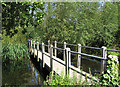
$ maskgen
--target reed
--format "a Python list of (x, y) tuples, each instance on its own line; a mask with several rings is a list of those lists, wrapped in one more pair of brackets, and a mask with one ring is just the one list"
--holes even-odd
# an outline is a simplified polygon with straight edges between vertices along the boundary
[(23, 58), (29, 58), (29, 54), (27, 45), (25, 44), (6, 44), (2, 46), (2, 61), (4, 62), (6, 60), (17, 60)]

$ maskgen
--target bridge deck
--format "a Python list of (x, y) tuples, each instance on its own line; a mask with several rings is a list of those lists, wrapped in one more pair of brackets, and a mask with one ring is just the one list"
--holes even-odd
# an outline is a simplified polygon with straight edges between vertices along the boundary
[[(98, 80), (96, 78), (91, 76), (90, 74), (83, 71), (78, 68), (73, 66), (74, 65), (71, 65), (69, 66), (70, 70), (69, 68), (69, 73), (70, 77), (73, 77), (74, 75), (78, 78), (76, 79), (81, 79), (82, 81), (86, 80), (86, 76), (87, 77), (87, 81), (90, 81), (91, 77), (95, 80)], [(65, 67), (65, 61), (64, 61), (59, 58), (55, 58), (57, 57), (53, 56), (53, 69), (57, 74), (61, 75), (65, 75), (66, 71), (65, 73), (66, 70), (65, 69), (66, 65)], [(50, 68), (51, 67), (50, 64), (50, 54), (46, 52), (44, 54), (44, 63)], [(40, 51), (38, 51), (38, 57), (41, 61), (42, 59), (42, 52)], [(37, 57), (37, 51), (35, 48), (35, 54)], [(34, 53), (34, 51), (32, 48), (32, 53)]]

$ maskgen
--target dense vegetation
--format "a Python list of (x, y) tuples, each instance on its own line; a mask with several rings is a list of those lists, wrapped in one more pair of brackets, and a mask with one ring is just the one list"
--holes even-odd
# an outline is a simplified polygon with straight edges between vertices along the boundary
[[(40, 24), (43, 20), (43, 15), (44, 17), (45, 12), (43, 12), (44, 8), (44, 3), (40, 2), (42, 3), (37, 2), (31, 3), (33, 2), (3, 2), (2, 5), (2, 40), (3, 38), (2, 43), (2, 51), (3, 61), (7, 60), (5, 59), (13, 60), (17, 60), (23, 58), (28, 58), (29, 56), (27, 44), (27, 39), (31, 37), (29, 35), (33, 32), (35, 27)], [(31, 28), (33, 29), (30, 29)]]
[[(2, 49), (3, 61), (7, 59), (13, 60), (14, 59), (20, 59), (24, 57), (28, 57), (27, 39), (30, 38), (34, 40), (38, 40), (39, 42), (43, 42), (47, 43), (48, 40), (62, 42), (66, 41), (68, 43), (73, 43), (77, 44), (79, 43), (83, 45), (100, 47), (105, 46), (109, 48), (118, 49), (120, 49), (120, 16), (120, 7), (119, 2), (106, 2), (102, 3), (98, 2), (76, 2), (72, 3), (68, 2), (46, 2), (48, 3), (37, 2), (31, 3), (33, 2), (3, 2), (2, 5)], [(59, 82), (57, 84), (59, 85), (62, 80), (62, 84), (67, 84), (71, 81), (69, 77), (64, 78), (58, 77), (60, 76), (55, 75), (58, 80), (53, 80), (52, 79), (53, 83)], [(117, 53), (117, 55), (120, 55), (120, 53)], [(93, 51), (90, 52), (94, 53)]]
[(45, 14), (44, 18), (44, 22), (37, 28), (39, 35), (44, 42), (50, 39), (51, 40), (55, 40), (61, 42), (65, 41), (69, 43), (81, 43), (82, 45), (95, 46), (100, 47), (105, 46), (110, 47), (110, 46), (114, 47), (119, 46), (119, 41), (120, 35), (119, 37), (120, 30), (118, 27), (118, 19), (119, 17), (118, 12), (119, 14), (118, 7), (118, 3), (106, 2), (103, 5), (97, 2), (92, 3), (94, 2), (89, 3), (84, 2), (68, 3), (70, 2), (65, 3), (61, 2), (59, 3), (48, 3), (46, 16)]
[[(80, 43), (83, 45), (94, 46), (101, 47), (104, 45), (108, 47), (119, 47), (120, 38), (119, 33), (120, 33), (119, 24), (119, 13), (120, 13), (118, 9), (119, 7), (118, 2), (105, 2), (102, 4), (98, 2), (76, 2), (72, 3), (68, 2), (57, 2), (51, 3), (53, 2), (43, 3), (36, 2), (34, 3), (26, 2), (10, 3), (11, 2), (2, 4), (3, 8), (2, 9), (2, 14), (4, 14), (2, 19), (2, 23), (3, 35), (8, 36), (11, 38), (17, 34), (19, 33), (19, 36), (25, 35), (25, 37), (40, 41), (47, 42), (47, 40), (55, 40), (60, 42), (64, 42), (65, 41), (69, 43)], [(17, 8), (21, 8), (22, 9), (17, 9)]]

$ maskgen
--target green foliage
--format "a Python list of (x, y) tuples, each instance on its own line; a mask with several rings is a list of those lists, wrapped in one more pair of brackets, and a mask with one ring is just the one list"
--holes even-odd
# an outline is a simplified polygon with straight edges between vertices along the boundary
[[(7, 44), (13, 44), (11, 43), (21, 44), (19, 43), (26, 44), (27, 43), (26, 36), (26, 35), (22, 33), (22, 29), (24, 28), (19, 27), (15, 27), (16, 30), (18, 30), (17, 35), (16, 33), (13, 37), (7, 36), (6, 35), (7, 32), (4, 30), (3, 31), (2, 37), (3, 41), (2, 39), (2, 45)], [(14, 32), (14, 30), (11, 30), (11, 32)]]
[(29, 56), (28, 47), (24, 44), (6, 44), (2, 46), (2, 59), (3, 63), (4, 61), (9, 59), (10, 60), (16, 60), (24, 58), (29, 58)]
[(117, 56), (109, 55), (109, 58), (107, 62), (107, 67), (105, 72), (103, 72), (100, 78), (101, 79), (100, 82), (101, 85), (112, 85), (110, 86), (116, 85), (120, 85), (119, 80), (119, 76), (118, 72), (119, 68), (119, 62)]
[[(3, 13), (2, 18), (2, 29), (6, 31), (6, 35), (9, 35), (11, 37), (19, 31), (14, 28), (19, 26), (23, 28), (29, 25), (33, 25), (35, 27), (40, 24), (43, 20), (43, 17), (45, 13), (43, 10), (44, 10), (44, 3), (42, 2), (33, 2), (35, 3), (29, 2), (2, 2), (2, 15)], [(26, 31), (24, 28), (23, 33), (26, 33)], [(11, 32), (12, 29), (15, 32)]]
[(90, 83), (86, 81), (84, 81), (80, 80), (83, 78), (81, 76), (79, 81), (78, 78), (77, 80), (75, 73), (73, 77), (71, 77), (68, 75), (64, 76), (63, 73), (60, 77), (58, 74), (54, 73), (55, 74), (50, 73), (49, 78), (48, 76), (45, 82), (44, 80), (44, 85), (52, 85), (53, 87), (53, 85), (57, 86), (62, 85), (87, 85)]
[(118, 3), (107, 2), (106, 1), (102, 7), (98, 2), (78, 2), (74, 3), (64, 2), (59, 2), (54, 3), (53, 2), (49, 3), (46, 4), (48, 4), (46, 14), (44, 17), (44, 21), (41, 25), (37, 27), (39, 31), (36, 33), (40, 33), (39, 34), (44, 43), (47, 40), (55, 40), (60, 42), (64, 42), (65, 41), (69, 43), (79, 43), (83, 45), (94, 46), (100, 47), (105, 46), (112, 46), (116, 44), (116, 42), (119, 42), (115, 35), (117, 34), (118, 30)]

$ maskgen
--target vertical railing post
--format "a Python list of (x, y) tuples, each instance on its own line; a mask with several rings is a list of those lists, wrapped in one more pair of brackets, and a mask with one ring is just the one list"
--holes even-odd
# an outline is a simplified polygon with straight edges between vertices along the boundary
[(69, 66), (70, 68), (71, 62), (71, 53), (69, 52), (70, 50), (70, 48), (67, 48), (65, 49), (66, 53), (65, 52), (66, 57), (65, 61), (66, 67), (66, 75), (69, 75), (70, 73)]
[(39, 42), (37, 40), (37, 60), (39, 63), (39, 58), (38, 54), (39, 48)]
[[(55, 57), (57, 57), (57, 49), (53, 49), (55, 50)], [(55, 41), (55, 42), (54, 45), (55, 43), (55, 48), (57, 48), (57, 41)]]
[(105, 65), (107, 57), (107, 48), (104, 46), (102, 46), (102, 56), (104, 59), (105, 60), (101, 60), (101, 72), (102, 74), (102, 70), (103, 72), (105, 68)]
[(50, 67), (51, 69), (49, 70), (53, 72), (53, 45), (50, 45)]
[[(78, 54), (78, 58), (77, 63), (78, 68), (80, 69), (81, 63), (81, 55)], [(81, 53), (81, 44), (78, 44), (78, 53)]]
[[(66, 49), (66, 42), (64, 42), (64, 49)], [(65, 50), (64, 53), (63, 57), (64, 59), (63, 60), (65, 61)]]
[(30, 48), (31, 44), (30, 46), (31, 42), (29, 38), (29, 44), (28, 42), (29, 48), (29, 53), (30, 51), (30, 50), (31, 46)]
[(42, 67), (46, 66), (45, 65), (44, 60), (44, 56), (45, 48), (44, 43), (42, 43)]
[(50, 40), (48, 40), (48, 53), (50, 53)]
[(30, 50), (32, 56), (32, 40), (30, 40), (30, 45), (31, 49)]
[(33, 48), (34, 52), (33, 50), (34, 57), (35, 59), (35, 41), (33, 41), (34, 48), (33, 46), (34, 50)]

